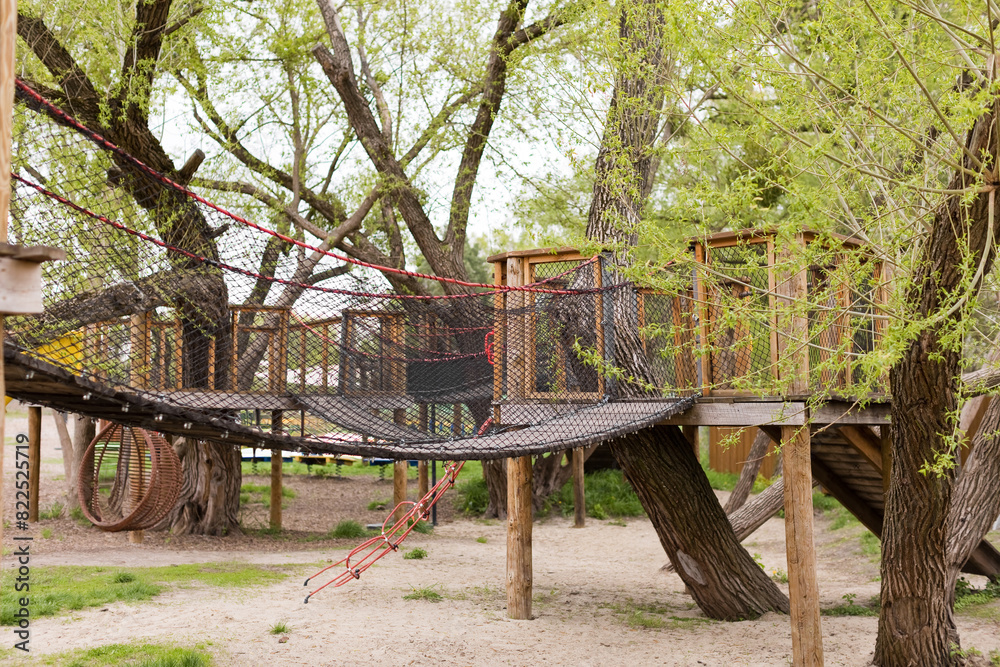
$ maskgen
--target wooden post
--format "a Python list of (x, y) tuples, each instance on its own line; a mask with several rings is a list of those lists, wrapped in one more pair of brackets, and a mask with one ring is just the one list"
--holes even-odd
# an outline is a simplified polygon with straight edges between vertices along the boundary
[(530, 620), (532, 609), (532, 463), (530, 455), (509, 459), (507, 463), (507, 485), (508, 489), (507, 508), (508, 515), (507, 538), (507, 571), (506, 588), (509, 619)]
[[(513, 619), (527, 620), (531, 618), (532, 574), (532, 464), (530, 455), (508, 459), (507, 464), (507, 571), (506, 584), (508, 616)], [(522, 398), (527, 388), (526, 379), (525, 320), (524, 316), (507, 316), (507, 338), (509, 347), (507, 353), (508, 398)], [(507, 285), (524, 285), (524, 266), (522, 258), (508, 258), (507, 263)], [(509, 309), (520, 309), (524, 303), (524, 294), (513, 292), (507, 295)]]
[(682, 432), (683, 434), (691, 445), (696, 459), (700, 460), (699, 427), (694, 425), (682, 425)]
[[(16, 0), (0, 0), (0, 243), (8, 243), (8, 218), (10, 199), (12, 117), (15, 81), (15, 54), (17, 7)], [(3, 355), (0, 353), (0, 445), (5, 442), (5, 427), (6, 411), (4, 369)], [(5, 334), (3, 313), (0, 313), (0, 351), (1, 353)], [(4, 507), (4, 484), (0, 484), (0, 507)], [(0, 480), (3, 479), (3, 457), (0, 455)], [(0, 543), (3, 543), (3, 522), (0, 520)]]
[[(429, 492), (428, 469), (428, 460), (422, 460), (418, 462), (418, 489), (419, 497), (422, 498)], [(418, 410), (418, 429), (423, 432), (428, 432), (428, 405), (420, 402)]]
[(808, 426), (798, 427), (783, 426), (782, 431), (782, 448), (787, 566), (788, 571), (793, 663), (797, 667), (819, 667), (823, 665), (822, 637), (813, 530), (812, 482), (810, 448), (810, 437)]
[[(145, 465), (145, 447), (140, 445), (136, 437), (136, 433), (132, 431), (131, 443), (122, 442), (122, 447), (130, 446), (131, 450), (129, 454), (128, 465), (129, 488), (131, 508), (137, 507), (145, 493), (143, 469)], [(144, 529), (134, 531), (128, 531), (127, 536), (128, 542), (135, 544), (140, 544), (144, 542)]]
[[(270, 529), (278, 531), (282, 530), (282, 487), (283, 483), (282, 468), (282, 451), (278, 449), (271, 449), (270, 502)], [(283, 411), (273, 409), (271, 419), (271, 431), (273, 435), (282, 432)]]
[(574, 527), (582, 529), (585, 525), (586, 508), (584, 480), (584, 448), (579, 447), (572, 449), (572, 465), (574, 500)]
[(28, 435), (29, 483), (29, 506), (28, 521), (33, 522), (39, 521), (39, 485), (41, 460), (40, 451), (41, 425), (41, 407), (30, 406), (28, 416)]
[[(393, 472), (393, 503), (394, 507), (407, 500), (408, 462), (405, 460), (394, 461)], [(405, 425), (405, 409), (394, 409), (393, 412), (394, 423), (398, 425)], [(401, 509), (394, 514), (393, 519), (394, 522), (398, 521), (406, 514), (407, 510)]]

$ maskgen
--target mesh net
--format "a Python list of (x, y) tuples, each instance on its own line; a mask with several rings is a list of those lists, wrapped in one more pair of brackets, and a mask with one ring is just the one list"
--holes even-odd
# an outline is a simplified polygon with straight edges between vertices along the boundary
[[(412, 458), (490, 458), (537, 453), (594, 443), (651, 424), (689, 406), (696, 381), (689, 294), (637, 293), (630, 285), (612, 284), (595, 258), (555, 257), (528, 262), (527, 286), (499, 287), (449, 281), (446, 295), (426, 297), (392, 293), (378, 269), (258, 225), (216, 206), (151, 169), (52, 106), (19, 81), (15, 116), (11, 237), (22, 245), (53, 245), (67, 250), (68, 262), (44, 264), (44, 314), (11, 318), (5, 356), (25, 372), (10, 392), (36, 402), (188, 436), (287, 449)], [(601, 369), (614, 365), (616, 324), (640, 330), (656, 382), (641, 401), (620, 402)], [(282, 429), (261, 429), (256, 410), (285, 412)], [(615, 303), (629, 305), (627, 321), (615, 317)]]

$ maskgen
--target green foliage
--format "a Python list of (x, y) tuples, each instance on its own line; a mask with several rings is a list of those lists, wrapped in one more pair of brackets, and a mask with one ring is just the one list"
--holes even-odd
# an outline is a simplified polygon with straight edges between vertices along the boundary
[(144, 644), (111, 644), (88, 649), (84, 649), (38, 656), (37, 660), (42, 664), (66, 667), (208, 667), (212, 664), (212, 657), (200, 647), (193, 649), (157, 644)]
[(391, 501), (392, 500), (386, 499), (378, 499), (372, 501), (368, 503), (367, 508), (370, 511), (385, 510)]
[(273, 635), (277, 635), (286, 634), (290, 632), (287, 622), (283, 621), (278, 621), (271, 627), (269, 632)]
[(488, 538), (484, 536), (480, 536), (476, 538), (476, 542), (484, 544), (488, 542)]
[(771, 579), (777, 583), (788, 584), (788, 575), (782, 568), (777, 568), (771, 571)]
[[(621, 470), (610, 469), (597, 471), (584, 475), (584, 481), (587, 515), (602, 521), (610, 517), (627, 517), (644, 516), (642, 505), (631, 486), (625, 479)], [(574, 503), (572, 482), (567, 482), (560, 491), (557, 498), (557, 505), (563, 516), (570, 516), (574, 511)]]
[(403, 599), (408, 600), (423, 600), (431, 602), (439, 602), (444, 599), (442, 594), (437, 591), (432, 587), (424, 587), (422, 588), (413, 588), (410, 593), (403, 596)]
[(849, 593), (842, 596), (844, 603), (835, 607), (821, 610), (823, 615), (832, 616), (878, 616), (880, 607), (878, 600), (878, 596), (874, 596), (870, 601), (868, 605), (859, 605), (854, 602), (858, 594)]
[(994, 581), (988, 581), (983, 589), (976, 589), (963, 577), (956, 582), (955, 595), (955, 604), (954, 608), (956, 612), (969, 609), (971, 607), (988, 604), (1000, 599), (1000, 582)]
[(47, 508), (39, 512), (39, 520), (57, 519), (62, 516), (64, 508), (63, 504), (59, 502), (55, 502)]
[(865, 530), (860, 537), (861, 547), (862, 553), (869, 556), (876, 557), (881, 556), (881, 544), (879, 538), (876, 536), (869, 530)]
[(832, 511), (842, 506), (835, 498), (818, 490), (813, 490), (813, 505), (814, 509), (826, 512)]
[(456, 508), (465, 514), (474, 516), (484, 514), (488, 506), (489, 498), (487, 484), (483, 477), (469, 479), (457, 484), (455, 488), (456, 494)]
[(408, 525), (412, 526), (412, 532), (423, 534), (431, 534), (434, 528), (433, 524), (423, 520), (410, 520)]
[(88, 526), (92, 525), (89, 520), (85, 516), (81, 508), (79, 507), (74, 507), (70, 512), (70, 517), (76, 521), (79, 525), (84, 526)]
[[(133, 568), (124, 571), (101, 567), (75, 566), (35, 567), (32, 571), (31, 611), (34, 617), (51, 616), (66, 610), (76, 610), (118, 602), (143, 602), (159, 594), (166, 587), (194, 582), (228, 588), (267, 584), (282, 581), (288, 574), (269, 568), (226, 562), (146, 568)], [(4, 572), (2, 579), (0, 625), (12, 625), (15, 620), (13, 616), (19, 594), (14, 591), (11, 572)]]
[[(271, 503), (270, 490), (270, 484), (242, 483), (240, 491), (240, 504), (245, 505), (253, 503), (260, 503), (266, 508), (270, 508)], [(294, 499), (298, 494), (291, 488), (283, 484), (281, 490), (283, 499)], [(283, 508), (287, 507), (287, 503), (283, 501), (282, 506)]]
[(427, 551), (422, 548), (418, 547), (406, 552), (403, 556), (404, 559), (422, 559), (427, 557)]
[(41, 537), (44, 539), (50, 539), (52, 536), (52, 530), (47, 528), (43, 528), (41, 532)]
[(345, 520), (340, 522), (332, 529), (328, 532), (328, 537), (334, 539), (357, 539), (369, 537), (371, 533), (357, 521), (351, 520)]

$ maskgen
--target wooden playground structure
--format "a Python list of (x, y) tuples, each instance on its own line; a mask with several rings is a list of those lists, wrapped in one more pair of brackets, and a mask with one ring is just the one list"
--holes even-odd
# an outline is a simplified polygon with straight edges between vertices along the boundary
[[(699, 426), (759, 428), (781, 447), (794, 664), (822, 665), (822, 636), (813, 531), (812, 487), (815, 479), (876, 534), (880, 536), (889, 468), (887, 440), (890, 406), (885, 394), (869, 391), (878, 380), (849, 364), (849, 357), (872, 350), (884, 329), (882, 267), (857, 240), (802, 231), (787, 239), (770, 230), (725, 231), (691, 241), (692, 271), (677, 290), (637, 289), (630, 307), (651, 369), (673, 398), (699, 396), (693, 407), (662, 422), (693, 436)], [(0, 393), (98, 418), (230, 445), (271, 448), (271, 527), (281, 527), (281, 451), (302, 448), (285, 427), (298, 412), (304, 429), (306, 413), (337, 403), (350, 423), (341, 425), (374, 440), (380, 436), (368, 427), (384, 412), (382, 433), (398, 434), (399, 441), (428, 430), (428, 412), (438, 403), (453, 411), (452, 424), (463, 422), (463, 402), (443, 396), (430, 400), (410, 392), (407, 360), (383, 354), (370, 361), (337, 352), (360, 331), (372, 328), (386, 344), (404, 348), (407, 324), (400, 313), (355, 308), (324, 319), (300, 320), (292, 307), (231, 305), (228, 348), (209, 341), (205, 382), (190, 382), (182, 318), (167, 308), (87, 325), (67, 333), (78, 356), (55, 363), (49, 354), (5, 351), (0, 357)], [(523, 291), (497, 292), (492, 347), (492, 395), (487, 397), (493, 423), (530, 440), (531, 426), (587, 404), (599, 404), (608, 420), (644, 401), (621, 398), (615, 379), (577, 365), (557, 323), (530, 311), (546, 295)], [(57, 250), (6, 245), (10, 191), (15, 9), (13, 0), (0, 1), (0, 228), (0, 314), (41, 312), (40, 287), (32, 283), (22, 301), (5, 300), (6, 289), (36, 280), (38, 263), (66, 257)], [(507, 459), (508, 516), (507, 607), (511, 619), (532, 618), (532, 456)], [(570, 248), (510, 251), (490, 257), (496, 286), (518, 287), (563, 275), (563, 268), (590, 263), (586, 287), (605, 288), (614, 280), (607, 265)], [(615, 363), (616, 308), (613, 300), (597, 289), (592, 296), (594, 321), (585, 323), (604, 362)], [(984, 540), (964, 568), (969, 572), (994, 576), (1000, 573), (1000, 553)], [(583, 451), (572, 450), (578, 526), (583, 524)], [(270, 410), (270, 433), (233, 421), (233, 412)], [(39, 468), (40, 408), (32, 408), (30, 427), (32, 470)], [(824, 265), (797, 264), (789, 258), (819, 245), (826, 249)], [(395, 504), (406, 497), (406, 463), (395, 463)], [(351, 412), (351, 397), (378, 398), (378, 407)], [(860, 267), (854, 283), (836, 278), (845, 266)], [(107, 381), (125, 371), (128, 388)], [(421, 461), (421, 494), (426, 492), (426, 461)], [(37, 474), (33, 482), (33, 518), (37, 518)], [(806, 302), (823, 304), (811, 313), (796, 307)], [(434, 328), (431, 320), (408, 326)]]

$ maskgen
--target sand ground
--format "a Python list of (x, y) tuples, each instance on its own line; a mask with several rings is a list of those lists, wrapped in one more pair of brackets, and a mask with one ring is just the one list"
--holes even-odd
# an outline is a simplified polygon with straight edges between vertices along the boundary
[[(225, 538), (183, 538), (150, 532), (142, 545), (129, 544), (124, 534), (107, 534), (66, 519), (50, 519), (33, 526), (33, 567), (70, 564), (133, 567), (226, 561), (236, 561), (280, 567), (291, 575), (281, 583), (230, 590), (198, 585), (175, 587), (146, 603), (110, 605), (32, 621), (31, 656), (12, 658), (16, 662), (32, 662), (44, 654), (112, 643), (143, 641), (192, 645), (206, 642), (218, 665), (549, 665), (789, 665), (791, 645), (788, 617), (773, 613), (752, 621), (726, 623), (707, 620), (693, 604), (678, 576), (660, 570), (666, 559), (648, 519), (629, 519), (626, 526), (590, 519), (585, 529), (574, 529), (566, 518), (550, 518), (534, 524), (534, 620), (511, 621), (505, 615), (505, 524), (464, 519), (447, 506), (433, 535), (412, 534), (404, 548), (422, 547), (428, 554), (424, 560), (404, 560), (398, 553), (387, 556), (361, 578), (341, 588), (324, 590), (304, 605), (303, 578), (325, 564), (341, 559), (354, 544), (349, 541), (305, 542), (305, 536), (325, 531), (344, 518), (380, 523), (382, 513), (365, 509), (370, 500), (391, 496), (391, 483), (372, 478), (326, 479), (290, 475), (286, 482), (297, 494), (285, 510), (286, 539), (242, 535)], [(858, 527), (830, 530), (828, 517), (816, 515), (816, 538), (822, 606), (835, 607), (851, 594), (861, 603), (879, 592), (878, 563), (861, 552)], [(876, 617), (822, 617), (826, 665), (867, 665), (875, 648)], [(43, 427), (42, 508), (62, 499), (63, 469), (54, 426), (47, 411)], [(744, 543), (770, 573), (785, 568), (783, 522), (774, 518)], [(983, 651), (1000, 650), (1000, 612), (984, 618), (958, 615), (962, 644)], [(13, 446), (4, 447), (4, 518), (13, 517)], [(636, 608), (662, 621), (661, 628), (630, 625), (627, 612)], [(441, 602), (403, 599), (406, 594), (428, 587), (444, 596)], [(26, 419), (8, 418), (7, 441), (26, 428)], [(268, 630), (280, 620), (291, 629), (284, 642)], [(5, 546), (10, 548), (13, 529), (5, 530)], [(247, 523), (261, 522), (264, 517), (247, 514)]]

